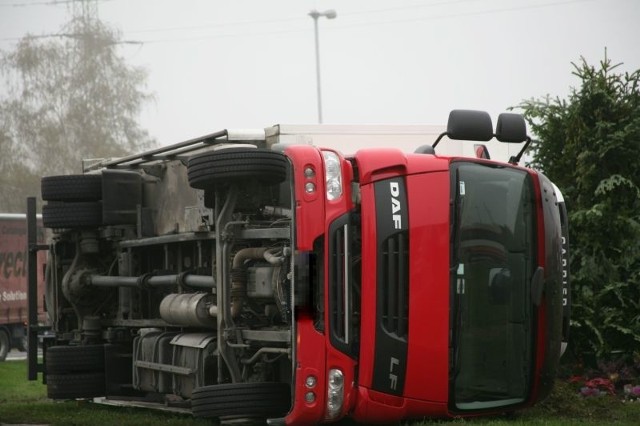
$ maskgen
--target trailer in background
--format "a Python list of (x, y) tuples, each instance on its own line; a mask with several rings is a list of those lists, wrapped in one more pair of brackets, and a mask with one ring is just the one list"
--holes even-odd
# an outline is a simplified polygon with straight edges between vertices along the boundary
[[(26, 327), (28, 320), (28, 305), (27, 279), (28, 261), (27, 224), (25, 214), (0, 214), (0, 361), (4, 361), (10, 350), (15, 348), (21, 351), (26, 351), (28, 346)], [(46, 256), (46, 252), (39, 252), (36, 257), (37, 261), (37, 278), (39, 294), (44, 294), (44, 267)], [(41, 324), (47, 321), (42, 299), (37, 301), (37, 320)], [(45, 243), (45, 234), (42, 225), (41, 218), (37, 218), (37, 242)]]

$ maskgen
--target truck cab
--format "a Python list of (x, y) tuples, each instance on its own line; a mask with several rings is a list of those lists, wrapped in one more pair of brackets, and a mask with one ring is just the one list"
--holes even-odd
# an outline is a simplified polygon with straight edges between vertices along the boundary
[[(522, 409), (545, 397), (552, 387), (569, 313), (562, 308), (568, 293), (566, 210), (559, 190), (541, 172), (518, 166), (520, 154), (507, 162), (438, 153), (440, 139), (529, 143), (523, 118), (515, 114), (501, 114), (495, 133), (488, 113), (455, 109), (439, 139), (425, 139), (411, 151), (397, 147), (406, 132), (384, 133), (389, 145), (364, 147), (345, 155), (350, 135), (330, 137), (333, 149), (311, 144), (313, 137), (301, 129), (292, 142), (281, 125), (256, 132), (226, 130), (178, 144), (123, 158), (85, 162), (83, 175), (51, 176), (42, 179), (43, 223), (53, 231), (48, 247), (45, 299), (56, 339), (46, 350), (44, 359), (49, 398), (84, 398), (158, 406), (209, 418), (240, 416), (267, 419), (270, 424), (305, 424), (331, 422), (347, 416), (364, 423), (387, 422), (419, 417), (474, 416)], [(365, 129), (352, 132), (367, 141)]]

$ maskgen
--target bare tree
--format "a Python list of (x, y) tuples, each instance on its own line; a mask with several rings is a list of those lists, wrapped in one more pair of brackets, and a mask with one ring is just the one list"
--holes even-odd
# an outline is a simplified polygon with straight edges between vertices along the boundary
[(118, 52), (118, 46), (122, 43), (120, 34), (99, 20), (94, 3), (90, 1), (72, 2), (72, 18), (54, 36), (37, 36), (27, 35), (20, 40), (13, 51), (1, 53), (0, 70), (5, 80), (6, 96), (0, 100), (0, 145), (3, 157), (0, 161), (0, 179), (4, 184), (13, 180), (11, 187), (0, 190), (0, 211), (23, 211), (25, 196), (37, 191), (39, 176), (80, 172), (82, 159), (118, 157), (151, 146), (154, 142), (145, 130), (141, 129), (137, 121), (143, 105), (152, 98), (145, 90), (147, 74), (143, 69), (129, 66)]

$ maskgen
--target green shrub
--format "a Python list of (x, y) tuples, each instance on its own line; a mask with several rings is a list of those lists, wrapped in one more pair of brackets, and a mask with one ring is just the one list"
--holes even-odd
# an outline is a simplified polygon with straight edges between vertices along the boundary
[(541, 169), (563, 192), (569, 213), (572, 308), (570, 347), (577, 359), (590, 353), (601, 357), (615, 350), (640, 351), (640, 231), (640, 70), (630, 73), (619, 73), (606, 56), (598, 67), (590, 66), (583, 58), (579, 65), (574, 64), (574, 73), (580, 80), (580, 87), (572, 90), (567, 100), (561, 98), (523, 101), (520, 106), (538, 141), (534, 144), (533, 165)]

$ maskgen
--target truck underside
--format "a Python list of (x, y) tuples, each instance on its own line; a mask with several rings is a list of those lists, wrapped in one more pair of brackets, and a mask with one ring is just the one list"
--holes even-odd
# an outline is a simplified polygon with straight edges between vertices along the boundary
[(91, 174), (42, 178), (44, 225), (54, 231), (46, 272), (46, 303), (57, 341), (46, 350), (46, 377), (50, 399), (99, 397), (118, 398), (158, 403), (180, 409), (191, 409), (196, 416), (211, 417), (240, 414), (263, 417), (282, 417), (290, 410), (293, 367), (294, 306), (308, 303), (303, 288), (294, 290), (297, 274), (304, 275), (305, 265), (294, 263), (292, 192), (288, 159), (280, 153), (249, 146), (208, 151), (189, 157), (186, 168), (184, 158), (147, 163), (127, 170), (103, 169)]

